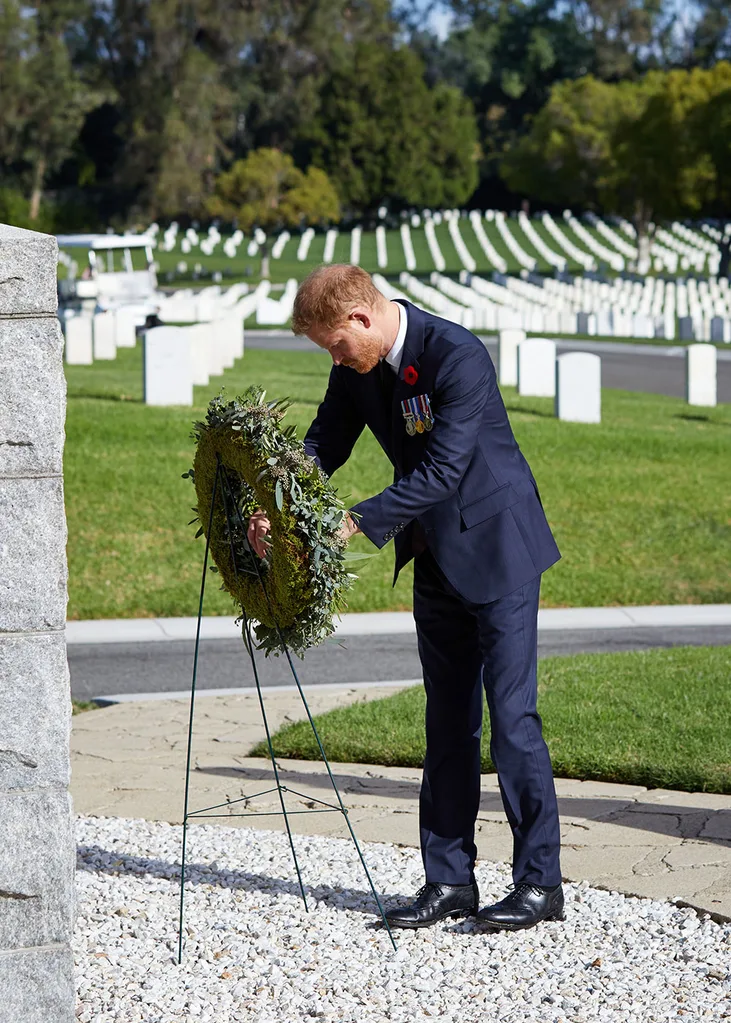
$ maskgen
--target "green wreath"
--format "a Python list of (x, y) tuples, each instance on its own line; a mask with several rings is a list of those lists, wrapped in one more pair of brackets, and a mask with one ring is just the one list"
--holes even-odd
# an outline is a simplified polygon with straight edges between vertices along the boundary
[[(345, 593), (356, 577), (347, 571), (345, 563), (363, 556), (349, 554), (337, 533), (347, 511), (329, 480), (296, 438), (294, 425), (282, 430), (280, 423), (290, 404), (287, 400), (266, 402), (264, 390), (255, 386), (228, 402), (220, 396), (210, 401), (205, 421), (195, 423), (192, 437), (197, 441), (193, 468), (183, 475), (194, 481), (197, 498), (198, 537), (205, 534), (211, 521), (210, 553), (223, 586), (253, 623), (257, 644), (267, 654), (282, 651), (285, 645), (299, 656), (334, 632), (333, 617), (345, 607)], [(245, 533), (251, 513), (260, 506), (271, 520), (270, 550), (263, 561), (251, 550)], [(211, 520), (211, 509), (219, 464), (221, 468)]]

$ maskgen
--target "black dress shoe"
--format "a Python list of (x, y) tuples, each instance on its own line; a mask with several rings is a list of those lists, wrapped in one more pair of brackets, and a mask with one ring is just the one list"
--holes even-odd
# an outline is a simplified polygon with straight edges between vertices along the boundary
[(386, 914), (389, 925), (406, 928), (417, 928), (429, 926), (442, 919), (474, 915), (477, 911), (479, 903), (479, 895), (476, 883), (465, 885), (450, 885), (432, 882), (426, 884), (417, 891), (415, 900), (411, 905), (390, 909)]
[(561, 884), (552, 891), (525, 881), (517, 884), (509, 886), (512, 890), (509, 895), (496, 904), (483, 908), (477, 915), (478, 921), (495, 929), (516, 930), (528, 928), (543, 920), (564, 920), (564, 897)]

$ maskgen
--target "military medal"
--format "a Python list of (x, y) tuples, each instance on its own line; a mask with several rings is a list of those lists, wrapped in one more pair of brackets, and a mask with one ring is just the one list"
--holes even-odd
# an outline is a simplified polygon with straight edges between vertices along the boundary
[(424, 394), (401, 401), (401, 409), (404, 417), (406, 433), (410, 436), (430, 431), (433, 427), (434, 419), (429, 400), (428, 395)]
[(424, 394), (418, 397), (422, 414), (422, 420), (425, 431), (430, 431), (433, 426), (433, 417), (429, 400), (428, 395)]

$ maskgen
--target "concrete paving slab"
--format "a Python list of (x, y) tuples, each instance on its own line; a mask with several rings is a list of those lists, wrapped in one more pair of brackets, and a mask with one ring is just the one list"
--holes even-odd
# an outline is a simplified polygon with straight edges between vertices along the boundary
[[(565, 878), (635, 895), (675, 899), (722, 919), (731, 919), (731, 796), (678, 792), (572, 779), (556, 779), (562, 822), (562, 865)], [(186, 699), (121, 704), (75, 716), (71, 745), (73, 753), (72, 795), (78, 813), (147, 818), (178, 823), (182, 820), (184, 775), (189, 707)], [(204, 809), (220, 802), (243, 800), (219, 809), (226, 824), (282, 829), (277, 792), (263, 792), (274, 784), (269, 761), (248, 756), (249, 749), (264, 736), (256, 692), (240, 692), (201, 701), (196, 710), (190, 809)], [(363, 764), (333, 764), (333, 772), (359, 839), (418, 845), (418, 798), (421, 770)], [(513, 839), (504, 816), (496, 775), (483, 776), (476, 839), (480, 858), (510, 862)], [(297, 812), (334, 800), (331, 783), (321, 762), (282, 760), (279, 766), (289, 808)], [(313, 713), (393, 693), (394, 687), (313, 689), (308, 695)], [(295, 813), (291, 820), (295, 834), (347, 835), (341, 813)], [(296, 692), (265, 693), (271, 729), (305, 716)]]

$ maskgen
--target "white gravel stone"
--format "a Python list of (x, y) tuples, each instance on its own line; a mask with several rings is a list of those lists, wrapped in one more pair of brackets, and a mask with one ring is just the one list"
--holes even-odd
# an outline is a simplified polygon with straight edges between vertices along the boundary
[[(182, 966), (177, 965), (178, 889), (181, 829), (165, 823), (109, 818), (79, 818), (78, 907), (75, 943), (80, 1023), (310, 1023), (315, 1020), (343, 1023), (409, 1023), (434, 1019), (444, 1023), (621, 1023), (665, 1023), (672, 1020), (713, 1021), (731, 1018), (731, 925), (719, 924), (669, 902), (635, 898), (591, 888), (587, 883), (565, 885), (567, 919), (512, 934), (487, 932), (474, 921), (451, 921), (423, 931), (396, 931), (397, 953), (375, 917), (375, 907), (352, 842), (340, 838), (294, 836), (310, 906), (305, 913), (284, 833), (195, 824), (189, 830), (185, 952)], [(386, 844), (366, 844), (363, 851), (386, 906), (400, 896), (410, 897), (423, 880), (419, 851)], [(506, 864), (479, 863), (476, 871), (483, 905), (503, 897), (511, 877)]]

